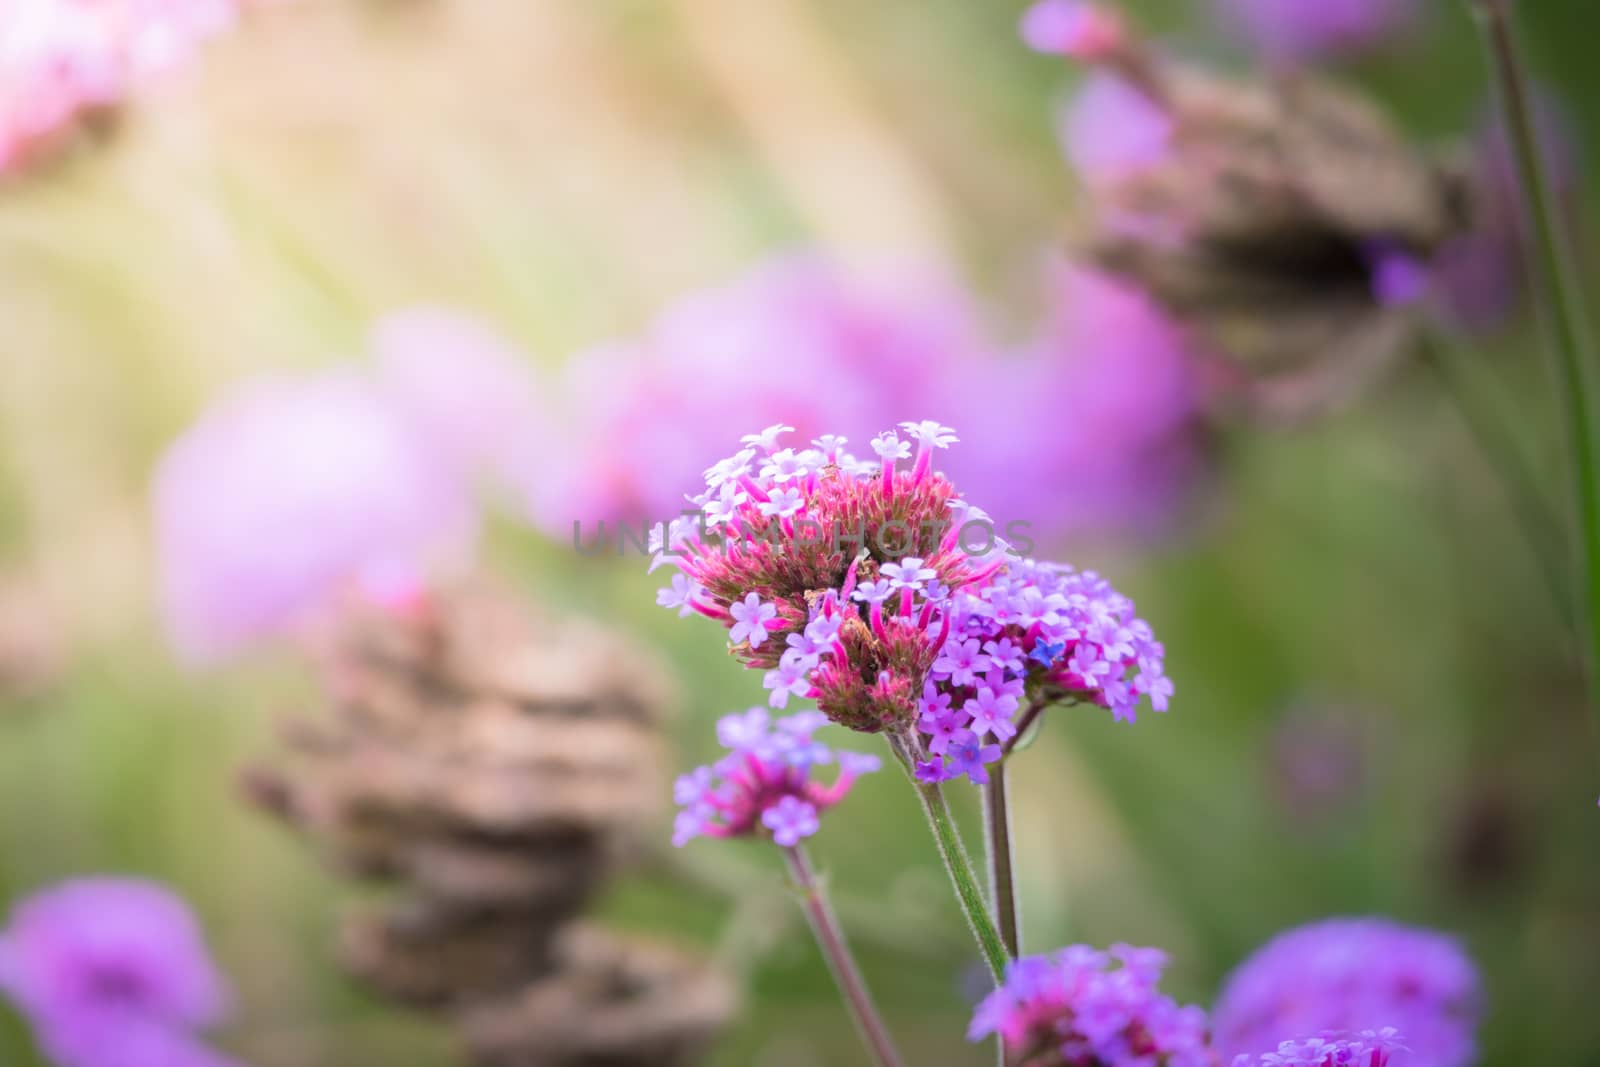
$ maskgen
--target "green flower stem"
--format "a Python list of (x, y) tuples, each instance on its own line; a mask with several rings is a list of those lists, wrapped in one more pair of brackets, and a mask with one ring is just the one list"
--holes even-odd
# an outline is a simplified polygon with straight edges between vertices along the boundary
[(822, 883), (803, 848), (796, 846), (783, 849), (791, 876), (800, 893), (802, 905), (819, 945), (861, 1035), (879, 1067), (900, 1067), (901, 1060), (861, 975), (827, 900)]
[(892, 734), (887, 737), (892, 750), (915, 788), (958, 898), (985, 962), (996, 982), (1002, 981), (1010, 957), (990, 915), (971, 862), (967, 855), (941, 787), (938, 783), (924, 783), (915, 778), (913, 752), (917, 751), (906, 738)]
[(1574, 258), (1561, 228), (1537, 136), (1526, 78), (1517, 50), (1506, 0), (1470, 0), (1485, 40), (1522, 193), (1525, 200), (1555, 343), (1559, 391), (1571, 450), (1587, 617), (1585, 631), (1592, 711), (1600, 725), (1600, 699), (1595, 692), (1600, 673), (1600, 463), (1597, 459), (1591, 412), (1593, 397), (1589, 380), (1595, 368), (1593, 337), (1578, 283)]
[(995, 919), (1008, 956), (1015, 959), (1020, 953), (1020, 929), (1015, 886), (1010, 820), (1008, 779), (1006, 761), (1002, 760), (989, 767), (989, 781), (984, 788), (987, 854), (990, 879), (990, 898), (993, 902)]

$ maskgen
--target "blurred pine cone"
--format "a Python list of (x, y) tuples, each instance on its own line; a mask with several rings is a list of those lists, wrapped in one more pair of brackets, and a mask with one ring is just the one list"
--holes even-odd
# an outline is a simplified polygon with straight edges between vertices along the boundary
[[(655, 830), (667, 791), (665, 742), (660, 730), (668, 698), (667, 678), (650, 658), (609, 630), (585, 623), (540, 620), (495, 590), (474, 586), (441, 594), (410, 615), (374, 611), (351, 617), (329, 643), (325, 673), (330, 713), (287, 728), (282, 766), (253, 770), (248, 780), (255, 800), (309, 837), (335, 866), (357, 877), (388, 882), (395, 888), (380, 904), (346, 919), (340, 952), (345, 969), (392, 998), (467, 1015), (584, 976), (587, 957), (574, 956), (565, 933), (605, 881), (641, 849), (642, 834)], [(715, 1026), (702, 1009), (686, 1002), (684, 1044), (696, 1047)], [(676, 1062), (655, 1052), (644, 1058), (604, 1060), (614, 1065)], [(674, 989), (660, 990), (662, 1018), (672, 1018)], [(723, 981), (697, 963), (700, 984)], [(575, 1065), (596, 1062), (581, 1057), (537, 1062)], [(699, 996), (692, 982), (681, 982), (683, 994)]]
[(1087, 252), (1094, 261), (1143, 285), (1227, 360), (1221, 369), (1222, 397), (1263, 418), (1297, 419), (1337, 406), (1386, 368), (1415, 338), (1410, 279), (1473, 225), (1476, 195), (1468, 178), (1409, 144), (1377, 107), (1353, 92), (1307, 75), (1265, 83), (1236, 83), (1191, 70), (1161, 69), (1159, 106), (1170, 121), (1170, 135), (1160, 159), (1088, 182), (1096, 217)]
[(551, 976), (510, 996), (471, 1004), (461, 1012), (461, 1027), (476, 1062), (491, 1067), (619, 1067), (636, 1064), (698, 1064), (735, 1006), (733, 989), (725, 977), (700, 960), (667, 947), (617, 937), (593, 927), (575, 926), (566, 929), (555, 948), (557, 966)]

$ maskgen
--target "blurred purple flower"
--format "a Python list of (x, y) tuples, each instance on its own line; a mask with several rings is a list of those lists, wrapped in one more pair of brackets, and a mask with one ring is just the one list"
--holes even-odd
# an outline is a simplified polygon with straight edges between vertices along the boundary
[(1205, 471), (1200, 441), (1201, 398), (1194, 346), (1184, 331), (1133, 285), (1087, 268), (1063, 265), (1051, 273), (1051, 311), (1037, 337), (1003, 372), (949, 383), (966, 394), (969, 413), (962, 427), (970, 446), (946, 465), (971, 499), (980, 500), (992, 515), (1027, 519), (1036, 535), (1049, 539), (1062, 533), (1122, 529), (1156, 530), (1171, 519), (1176, 506)]
[(1163, 161), (1168, 152), (1174, 126), (1172, 116), (1124, 78), (1110, 71), (1098, 70), (1088, 75), (1082, 86), (1062, 110), (1058, 127), (1063, 149), (1074, 168), (1085, 181), (1115, 180)]
[(1406, 927), (1383, 919), (1331, 919), (1294, 929), (1277, 936), (1242, 964), (1227, 981), (1213, 1014), (1214, 1040), (1220, 1057), (1274, 1052), (1286, 1038), (1328, 1031), (1357, 1031), (1395, 1026), (1406, 1038), (1408, 1067), (1464, 1067), (1475, 1059), (1474, 1033), (1479, 1015), (1479, 978), (1475, 967), (1453, 938), (1431, 931)]
[(439, 454), (467, 478), (489, 477), (507, 486), (517, 486), (547, 458), (543, 434), (549, 424), (531, 364), (519, 350), (474, 318), (446, 309), (420, 307), (389, 314), (374, 326), (371, 345), (378, 379), (398, 411)]
[(1284, 63), (1357, 53), (1383, 46), (1414, 29), (1422, 13), (1421, 0), (1217, 0), (1220, 18), (1226, 27), (1243, 37), (1270, 58)]
[(533, 502), (542, 525), (556, 535), (568, 536), (573, 520), (628, 519), (666, 520), (684, 508), (684, 494), (701, 488), (705, 457), (723, 454), (725, 443), (752, 426), (788, 423), (806, 440), (830, 429), (864, 443), (878, 427), (925, 414), (935, 383), (977, 373), (981, 348), (975, 317), (959, 287), (940, 279), (912, 275), (894, 283), (857, 277), (816, 257), (799, 255), (767, 262), (724, 285), (688, 296), (662, 314), (641, 340), (581, 352), (570, 363), (566, 406), (574, 412), (563, 482), (554, 494)]
[(315, 617), (353, 587), (377, 598), (404, 602), (417, 594), (431, 564), (464, 551), (472, 539), (476, 517), (464, 485), (447, 464), (437, 460), (377, 386), (354, 369), (345, 369), (299, 378), (267, 378), (244, 384), (223, 395), (164, 455), (155, 478), (154, 503), (164, 611), (170, 634), (183, 656), (198, 663), (225, 657), (253, 640), (280, 635)]
[(1124, 29), (1120, 14), (1115, 10), (1089, 0), (1039, 0), (1023, 14), (1019, 29), (1024, 42), (1032, 49), (1041, 53), (1065, 55), (1082, 61), (1093, 61), (1114, 54), (1124, 43)]
[(1423, 301), (1430, 293), (1432, 286), (1432, 273), (1429, 265), (1413, 254), (1401, 249), (1378, 248), (1370, 251), (1373, 296), (1379, 303), (1389, 307), (1407, 307)]
[(97, 878), (70, 882), (39, 893), (18, 905), (0, 939), (0, 988), (33, 1024), (41, 1047), (59, 1067), (225, 1067), (235, 1062), (199, 1044), (194, 1034), (224, 1020), (229, 994), (207, 951), (201, 931), (183, 901), (160, 885), (131, 879)]
[(1179, 331), (1137, 292), (1095, 273), (1065, 270), (1058, 275), (1050, 319), (1026, 352), (995, 354), (985, 342), (975, 310), (960, 287), (924, 273), (905, 273), (896, 284), (855, 276), (816, 257), (796, 256), (768, 263), (724, 286), (688, 297), (664, 314), (639, 344), (596, 349), (575, 357), (563, 406), (575, 414), (565, 436), (571, 460), (552, 473), (556, 491), (532, 496), (538, 523), (554, 536), (569, 537), (573, 521), (665, 521), (685, 507), (685, 495), (702, 488), (704, 462), (751, 425), (788, 424), (805, 440), (832, 430), (865, 448), (878, 426), (931, 417), (967, 430), (963, 449), (940, 456), (941, 468), (1004, 523), (1024, 520), (1040, 538), (1161, 518), (1175, 490), (1194, 471), (1191, 433), (1197, 408), (1188, 347)]
[(1017, 959), (1009, 966), (1005, 982), (978, 1006), (968, 1031), (970, 1041), (997, 1033), (1008, 1051), (1027, 1055), (1026, 1062), (1044, 1067), (1091, 1064), (1101, 1067), (1211, 1067), (1216, 1062), (1207, 1046), (1205, 1013), (1197, 1006), (1180, 1007), (1157, 987), (1166, 958), (1159, 951), (1116, 944), (1107, 953), (1077, 944), (1054, 954)]

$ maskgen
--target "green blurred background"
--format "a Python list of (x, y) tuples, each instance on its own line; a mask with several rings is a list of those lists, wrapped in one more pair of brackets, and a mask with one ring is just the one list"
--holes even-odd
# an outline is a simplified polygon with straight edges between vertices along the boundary
[[(1067, 233), (1076, 197), (1051, 132), (1053, 108), (1075, 73), (1020, 47), (1013, 0), (305, 0), (266, 11), (208, 49), (201, 68), (143, 98), (105, 144), (0, 190), (0, 593), (18, 640), (63, 657), (59, 676), (6, 702), (0, 724), (0, 894), (9, 899), (74, 873), (135, 872), (171, 881), (196, 904), (239, 991), (240, 1016), (223, 1043), (256, 1066), (455, 1063), (448, 1034), (362, 996), (331, 965), (332, 928), (349, 895), (296, 841), (237, 801), (236, 770), (268, 747), (273, 714), (315, 703), (309, 675), (287, 655), (198, 676), (176, 667), (155, 624), (145, 492), (154, 459), (221, 385), (259, 369), (313, 367), (354, 355), (373, 316), (418, 300), (482, 313), (552, 367), (576, 347), (637, 331), (675, 295), (726, 278), (767, 251), (818, 243), (847, 258), (891, 252), (953, 265), (990, 301), (1001, 334), (1021, 332), (1040, 255)], [(1415, 364), (1347, 414), (1291, 435), (1235, 430), (1220, 437), (1221, 473), (1194, 523), (1160, 545), (1066, 544), (1061, 554), (1110, 573), (1167, 641), (1174, 711), (1124, 727), (1092, 713), (1059, 712), (1014, 773), (1027, 946), (1124, 940), (1167, 948), (1174, 995), (1208, 1005), (1226, 971), (1277, 929), (1326, 915), (1376, 913), (1462, 933), (1489, 984), (1484, 1065), (1600, 1063), (1599, 763), (1578, 672), (1501, 491), (1435, 377)], [(990, 1054), (959, 1044), (975, 976), (956, 910), (908, 789), (888, 773), (862, 786), (815, 843), (910, 1063), (981, 1064)], [(664, 873), (630, 878), (603, 905), (617, 923), (700, 941), (749, 974), (748, 1007), (713, 1062), (788, 1067), (859, 1061), (853, 1037), (766, 846), (698, 842), (682, 858), (722, 879), (730, 865), (753, 889), (741, 905)], [(493, 532), (490, 554), (533, 598), (624, 625), (670, 657), (686, 697), (675, 727), (684, 765), (708, 755), (712, 717), (759, 700), (757, 681), (726, 658), (716, 631), (660, 612), (638, 567), (583, 560), (509, 522)], [(1416, 47), (1342, 72), (1380, 95), (1421, 138), (1447, 141), (1473, 129), (1488, 106), (1480, 56), (1464, 4), (1441, 0)], [(1599, 10), (1588, 0), (1520, 4), (1539, 74), (1563, 99), (1580, 137), (1600, 124)], [(1472, 349), (1559, 483), (1559, 445), (1532, 323)], [(1124, 5), (1171, 43), (1222, 64), (1242, 63), (1194, 1)], [(0, 1025), (0, 1063), (32, 1065), (25, 1027)]]

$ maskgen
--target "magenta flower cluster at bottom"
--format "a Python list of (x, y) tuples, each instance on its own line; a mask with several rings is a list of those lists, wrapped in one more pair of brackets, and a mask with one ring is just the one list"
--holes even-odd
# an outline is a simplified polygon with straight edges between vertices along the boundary
[(204, 1045), (195, 1034), (223, 1020), (228, 1008), (227, 984), (211, 960), (198, 925), (183, 900), (159, 885), (132, 879), (98, 878), (73, 881), (41, 892), (19, 904), (0, 940), (0, 989), (32, 1023), (40, 1049), (59, 1067), (237, 1067), (236, 1062)]
[[(1212, 1039), (1206, 1012), (1197, 1006), (1181, 1006), (1158, 989), (1166, 955), (1155, 949), (1116, 945), (1106, 952), (1077, 944), (1053, 954), (1019, 959), (1009, 967), (1004, 984), (980, 1003), (967, 1034), (973, 1041), (997, 1034), (1007, 1051), (1007, 1062), (1036, 1067), (1219, 1067), (1222, 1054)], [(1315, 1036), (1279, 1040), (1272, 1051), (1238, 1054), (1230, 1067), (1387, 1067), (1396, 1052), (1411, 1052), (1397, 1028), (1386, 1027), (1355, 1032), (1326, 1030)], [(1381, 1013), (1408, 1014), (1404, 996), (1372, 1007)], [(1301, 1006), (1306, 1015), (1338, 1011), (1338, 1007), (1313, 1000)], [(1410, 1017), (1427, 1025), (1417, 1012)], [(1359, 975), (1349, 984), (1361, 986)]]
[(1180, 1006), (1157, 989), (1166, 956), (1158, 950), (1117, 945), (1105, 953), (1080, 944), (1051, 955), (1018, 959), (1009, 968), (1005, 983), (980, 1004), (967, 1034), (972, 1041), (998, 1033), (1008, 1052), (1031, 1064), (1102, 1064), (1113, 1065), (1160, 1064), (1164, 1067), (1212, 1067), (1205, 1012), (1197, 1006)]

